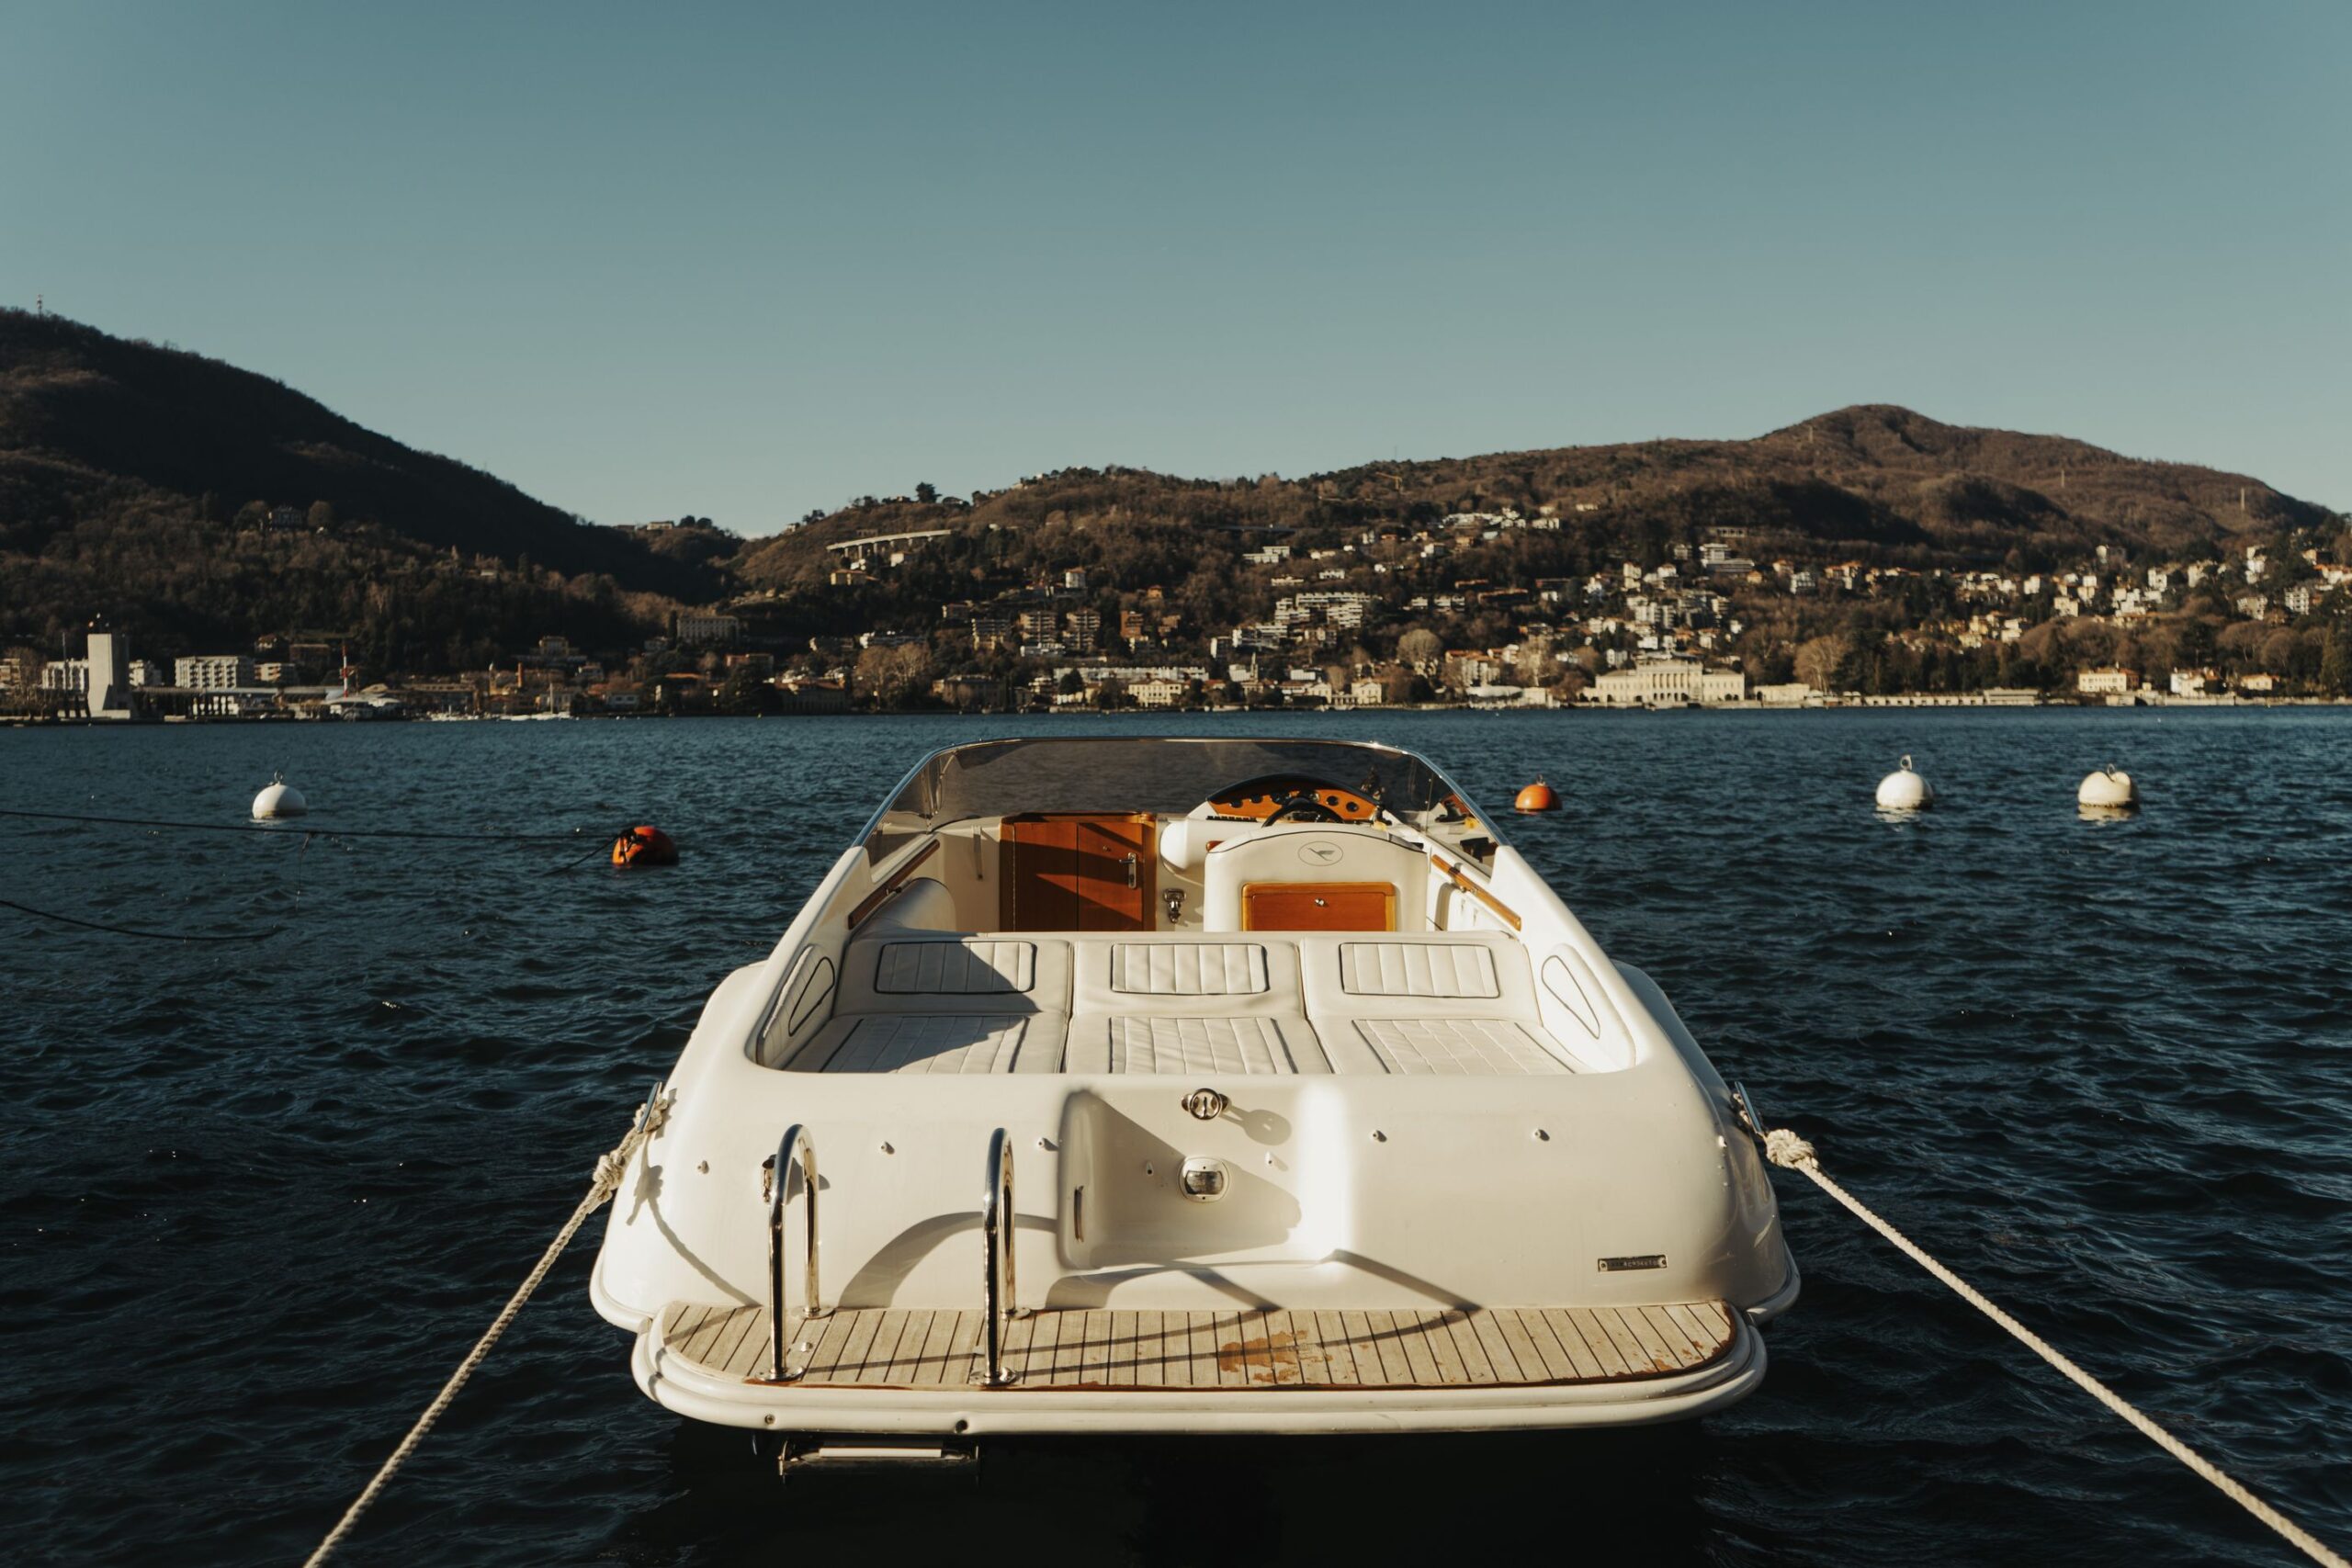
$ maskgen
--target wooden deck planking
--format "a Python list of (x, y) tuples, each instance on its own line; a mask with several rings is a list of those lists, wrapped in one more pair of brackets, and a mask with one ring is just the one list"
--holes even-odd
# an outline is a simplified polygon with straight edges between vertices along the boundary
[[(1523, 1386), (1614, 1381), (1675, 1374), (1707, 1365), (1730, 1349), (1736, 1321), (1722, 1302), (1594, 1308), (1462, 1308), (1414, 1311), (1250, 1309), (1211, 1312), (1043, 1311), (1004, 1325), (1004, 1360), (1020, 1388), (1151, 1390)], [(787, 1316), (787, 1360), (809, 1385), (937, 1388), (967, 1385), (982, 1369), (983, 1316), (977, 1310), (845, 1308), (812, 1324), (795, 1312)], [(670, 1353), (730, 1377), (763, 1381), (769, 1373), (770, 1316), (763, 1308), (683, 1303), (666, 1309), (662, 1331)]]
[(709, 1351), (720, 1330), (731, 1318), (730, 1309), (723, 1308), (710, 1308), (681, 1348), (693, 1359), (707, 1359)]
[(1087, 1351), (1082, 1367), (1082, 1382), (1095, 1385), (1110, 1384), (1115, 1381), (1112, 1371), (1116, 1356), (1114, 1314), (1107, 1311), (1090, 1311), (1086, 1314), (1088, 1329)]
[(1134, 1314), (1136, 1348), (1131, 1366), (1131, 1382), (1136, 1386), (1150, 1387), (1165, 1386), (1164, 1360), (1167, 1351), (1162, 1337), (1162, 1313), (1145, 1311)]
[(1532, 1321), (1542, 1325), (1573, 1366), (1576, 1376), (1581, 1379), (1597, 1380), (1607, 1376), (1606, 1370), (1566, 1313), (1560, 1309), (1546, 1309), (1524, 1314)]
[(902, 1333), (883, 1382), (894, 1385), (910, 1384), (919, 1380), (922, 1357), (935, 1313), (925, 1308), (907, 1312)]
[(1355, 1364), (1355, 1380), (1365, 1387), (1385, 1387), (1387, 1382), (1387, 1368), (1381, 1363), (1381, 1348), (1371, 1340), (1371, 1314), (1367, 1312), (1340, 1312), (1340, 1320), (1348, 1324), (1348, 1360)]
[(1318, 1350), (1324, 1364), (1324, 1374), (1329, 1386), (1351, 1386), (1358, 1382), (1342, 1314), (1337, 1311), (1320, 1310), (1312, 1314), (1317, 1336)]
[[(719, 1365), (730, 1374), (746, 1376), (766, 1370), (774, 1350), (768, 1314), (754, 1308), (738, 1308), (748, 1321), (748, 1327)], [(799, 1313), (787, 1314), (786, 1351), (796, 1340), (795, 1331), (801, 1321)]]
[(1698, 1348), (1687, 1332), (1659, 1306), (1645, 1306), (1638, 1309), (1641, 1315), (1660, 1337), (1678, 1367), (1691, 1364), (1701, 1358)]
[(1217, 1314), (1216, 1317), (1216, 1350), (1217, 1381), (1220, 1386), (1248, 1387), (1252, 1380), (1245, 1346), (1250, 1314), (1247, 1310)]
[(1392, 1313), (1392, 1332), (1407, 1360), (1411, 1381), (1425, 1386), (1440, 1386), (1446, 1381), (1428, 1330), (1437, 1318), (1435, 1314), (1409, 1311)]
[(703, 1358), (711, 1364), (724, 1366), (753, 1331), (765, 1325), (765, 1315), (753, 1307), (738, 1306), (717, 1316), (715, 1333), (707, 1345)]
[(1427, 1348), (1438, 1369), (1436, 1382), (1448, 1385), (1475, 1383), (1480, 1381), (1465, 1364), (1454, 1342), (1453, 1332), (1453, 1313), (1449, 1310), (1417, 1314), (1417, 1326), (1421, 1344)]
[(1616, 1314), (1617, 1318), (1634, 1337), (1643, 1353), (1647, 1357), (1647, 1370), (1665, 1371), (1676, 1371), (1680, 1361), (1654, 1325), (1650, 1324), (1638, 1309), (1629, 1311), (1620, 1310)]
[(1576, 1332), (1599, 1363), (1605, 1377), (1613, 1378), (1630, 1375), (1633, 1370), (1613, 1337), (1607, 1333), (1589, 1309), (1572, 1309), (1547, 1311), (1547, 1318), (1563, 1326), (1562, 1332)]
[(1517, 1313), (1510, 1311), (1472, 1311), (1462, 1314), (1463, 1325), (1481, 1350), (1498, 1382), (1513, 1384), (1544, 1381), (1546, 1375), (1539, 1362), (1524, 1371), (1502, 1325), (1507, 1321), (1516, 1323)]
[(1521, 1313), (1515, 1310), (1479, 1315), (1492, 1318), (1494, 1329), (1501, 1339), (1521, 1382), (1527, 1382), (1554, 1381), (1565, 1373), (1554, 1371), (1552, 1363), (1538, 1348)]
[(1638, 1339), (1624, 1323), (1621, 1313), (1606, 1309), (1599, 1311), (1588, 1311), (1582, 1315), (1598, 1323), (1601, 1334), (1613, 1345), (1623, 1363), (1630, 1372), (1637, 1374), (1648, 1369), (1649, 1360)]

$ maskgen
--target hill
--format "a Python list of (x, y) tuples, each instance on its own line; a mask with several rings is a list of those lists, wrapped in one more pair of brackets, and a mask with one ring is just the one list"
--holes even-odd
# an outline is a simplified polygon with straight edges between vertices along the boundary
[(2245, 475), (2127, 457), (2073, 439), (1947, 424), (1896, 406), (1849, 406), (1750, 440), (1662, 440), (1368, 465), (1294, 479), (1187, 479), (1132, 468), (1064, 469), (961, 506), (871, 503), (843, 510), (772, 540), (752, 542), (737, 567), (757, 587), (804, 585), (823, 561), (822, 545), (890, 528), (1035, 529), (1052, 522), (1148, 530), (1160, 525), (1225, 533), (1434, 523), (1448, 514), (1513, 509), (1532, 516), (1550, 507), (1583, 556), (1659, 558), (1657, 548), (1706, 527), (1735, 526), (1811, 554), (1842, 550), (1910, 563), (1996, 564), (2013, 551), (2056, 560), (2105, 544), (2143, 556), (2329, 525), (2331, 513)]
[[(2031, 572), (2085, 563), (2100, 546), (2149, 564), (2178, 557), (2220, 558), (2235, 542), (2278, 542), (2300, 533), (2334, 536), (2341, 520), (2248, 476), (2122, 456), (2070, 438), (1951, 425), (1895, 406), (1847, 407), (1752, 439), (1653, 441), (1370, 465), (1290, 479), (1194, 479), (1124, 468), (1063, 469), (966, 501), (868, 500), (745, 547), (730, 564), (768, 623), (831, 633), (937, 626), (940, 604), (989, 598), (1080, 567), (1102, 585), (1126, 591), (1159, 584), (1170, 609), (1201, 632), (1270, 615), (1296, 569), (1247, 558), (1254, 546), (1288, 543), (1300, 556), (1347, 549), (1315, 573), (1397, 602), (1458, 582), (1509, 589), (1666, 562), (1715, 530), (1730, 531), (1736, 555), (1818, 565), (1854, 558), (1891, 568), (1997, 568)], [(826, 548), (876, 534), (946, 530), (864, 581), (836, 582), (834, 570), (863, 552)], [(1544, 525), (1451, 534), (1441, 570), (1410, 546), (1453, 516), (1509, 513)], [(1394, 535), (1409, 543), (1356, 550), (1358, 541)]]
[[(821, 672), (834, 657), (810, 640), (888, 632), (888, 648), (921, 643), (940, 668), (1026, 680), (1039, 660), (1097, 650), (1195, 660), (1246, 630), (1255, 649), (1385, 656), (1407, 629), (1420, 626), (1455, 649), (1505, 647), (1537, 622), (1627, 653), (1634, 634), (1589, 629), (1596, 616), (1686, 647), (1750, 659), (1763, 679), (1809, 638), (1900, 637), (1981, 611), (1988, 592), (2047, 618), (2083, 571), (2116, 589), (2119, 570), (2238, 558), (2260, 545), (2278, 561), (2262, 592), (2290, 589), (2314, 546), (2345, 559), (2344, 519), (2242, 474), (2128, 457), (2064, 437), (1952, 425), (1888, 404), (1844, 408), (1751, 439), (1647, 441), (1373, 464), (1293, 478), (1188, 479), (1123, 467), (1062, 469), (972, 498), (869, 498), (775, 536), (744, 541), (697, 518), (623, 529), (590, 526), (489, 475), (364, 429), (279, 383), (217, 362), (50, 317), (0, 310), (0, 640), (56, 648), (69, 630), (104, 616), (150, 658), (234, 649), (267, 633), (345, 641), (366, 665), (418, 673), (507, 665), (550, 632), (606, 659), (636, 649), (680, 604), (733, 600), (742, 639)], [(2169, 589), (2161, 611), (2262, 620), (2220, 594), (2218, 576), (2193, 599)], [(1853, 561), (1894, 597), (1860, 595)], [(922, 536), (876, 547), (854, 545), (880, 535)]]
[(120, 338), (52, 316), (0, 310), (0, 612), (21, 632), (45, 633), (104, 614), (160, 655), (264, 630), (305, 627), (355, 634), (376, 658), (440, 663), (458, 643), (503, 643), (537, 626), (605, 642), (660, 615), (658, 604), (634, 596), (704, 598), (718, 581), (704, 562), (647, 549), (636, 535), (581, 522), (490, 475), (367, 430), (275, 380), (192, 354)]

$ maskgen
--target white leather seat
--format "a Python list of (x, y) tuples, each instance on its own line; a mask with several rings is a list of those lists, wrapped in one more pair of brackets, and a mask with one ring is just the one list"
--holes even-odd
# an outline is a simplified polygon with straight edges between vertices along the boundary
[(784, 1065), (787, 1070), (842, 1072), (1057, 1072), (1062, 1069), (1070, 998), (1069, 943), (1049, 938), (929, 934), (876, 921), (842, 951), (833, 1018)]
[(1050, 1015), (1013, 1016), (1000, 1014), (909, 1014), (836, 1017), (788, 1065), (790, 1070), (823, 1072), (986, 1074), (1004, 1072), (1054, 1072), (1061, 1070), (1065, 1021)]
[(1212, 932), (1235, 932), (1243, 930), (1243, 887), (1260, 883), (1386, 883), (1396, 889), (1396, 929), (1411, 932), (1426, 929), (1426, 893), (1430, 868), (1426, 853), (1369, 826), (1284, 822), (1227, 839), (1204, 855), (1203, 929)]
[(1503, 933), (1433, 933), (1391, 938), (1318, 933), (1296, 937), (1306, 1010), (1336, 1071), (1408, 1075), (1513, 1076), (1573, 1072), (1575, 1059), (1544, 1029), (1526, 951)]

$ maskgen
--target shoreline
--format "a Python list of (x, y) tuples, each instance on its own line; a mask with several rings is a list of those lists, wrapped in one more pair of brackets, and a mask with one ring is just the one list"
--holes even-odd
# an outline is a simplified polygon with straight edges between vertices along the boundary
[[(2145, 712), (2168, 710), (2252, 710), (2352, 707), (2352, 697), (2141, 698), (2128, 702), (2053, 700), (2030, 704), (1942, 694), (1876, 697), (1795, 704), (1729, 703), (1664, 705), (1428, 703), (1330, 707), (1161, 707), (1102, 710), (1083, 707), (969, 710), (942, 708), (850, 709), (823, 713), (726, 714), (441, 715), (373, 721), (403, 725), (544, 722), (697, 722), (715, 719), (812, 719), (933, 717), (1010, 718), (1128, 718), (1157, 716), (1214, 717), (1282, 715), (1311, 721), (1338, 715), (1473, 713), (1521, 716), (1700, 714), (1775, 714), (1947, 711), (1953, 712)], [(142, 729), (219, 727), (344, 727), (344, 721), (281, 715), (121, 719), (118, 718), (0, 716), (0, 730), (83, 728)]]

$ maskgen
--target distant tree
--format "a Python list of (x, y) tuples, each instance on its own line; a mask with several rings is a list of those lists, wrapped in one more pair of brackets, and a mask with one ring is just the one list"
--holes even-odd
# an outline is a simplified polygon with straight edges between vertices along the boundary
[(877, 706), (890, 708), (911, 705), (931, 674), (930, 654), (922, 646), (911, 644), (895, 647), (872, 647), (862, 651), (855, 665), (854, 682), (855, 690), (872, 698)]
[(1793, 666), (1796, 678), (1819, 691), (1830, 691), (1847, 653), (1847, 638), (1832, 636), (1823, 636), (1809, 639), (1797, 648)]
[(928, 482), (919, 482), (914, 489), (914, 495), (917, 502), (926, 505), (937, 502), (939, 493), (935, 487)]
[(336, 523), (336, 513), (332, 503), (323, 500), (313, 501), (308, 511), (306, 520), (313, 530), (331, 530)]
[(1408, 629), (1398, 637), (1396, 648), (1397, 659), (1418, 672), (1426, 674), (1433, 669), (1444, 651), (1444, 641), (1433, 632), (1422, 627), (1416, 626)]
[(2340, 619), (2328, 626), (2324, 634), (2319, 670), (2319, 685), (2326, 694), (2336, 696), (2352, 696), (2352, 634)]
[(2202, 670), (2212, 665), (2218, 656), (2213, 627), (2200, 616), (2191, 615), (2182, 621), (2177, 632), (2174, 656), (2183, 667)]
[(729, 671), (718, 694), (717, 703), (721, 711), (732, 715), (747, 715), (767, 711), (776, 694), (774, 686), (746, 664), (738, 666)]

